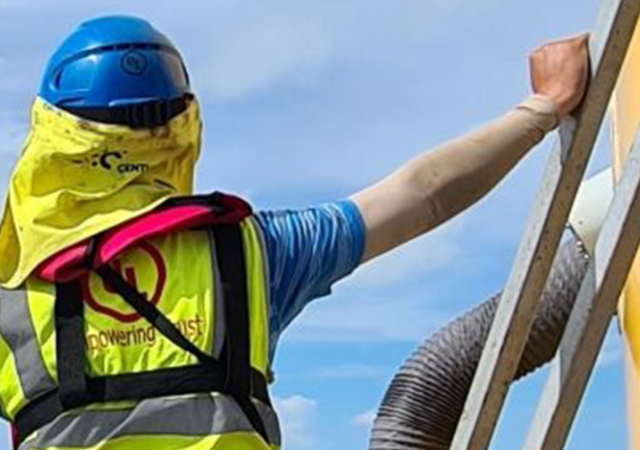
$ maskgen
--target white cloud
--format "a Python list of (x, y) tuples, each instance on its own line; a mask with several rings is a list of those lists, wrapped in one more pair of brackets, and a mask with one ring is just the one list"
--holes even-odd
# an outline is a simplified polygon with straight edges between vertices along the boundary
[(288, 338), (297, 341), (330, 342), (416, 342), (423, 338), (445, 323), (451, 316), (444, 307), (436, 307), (433, 302), (427, 301), (429, 294), (423, 291), (419, 294), (413, 293), (403, 296), (384, 295), (368, 297), (351, 290), (351, 295), (335, 295), (330, 301), (324, 302), (320, 301), (310, 307), (314, 310), (301, 316), (290, 328)]
[(3, 118), (0, 110), (0, 135), (3, 139), (0, 139), (0, 155), (7, 156), (17, 156), (28, 131), (28, 125), (26, 121), (21, 121), (17, 119)]
[[(473, 258), (464, 246), (469, 241), (465, 237), (464, 220), (457, 220), (426, 236), (374, 261), (359, 269), (345, 282), (336, 286), (334, 293), (328, 301), (319, 300), (310, 306), (311, 310), (301, 315), (293, 325), (289, 338), (295, 340), (328, 342), (350, 341), (357, 342), (415, 342), (421, 340), (443, 325), (469, 303), (448, 300), (447, 294), (437, 290), (429, 281), (448, 272), (454, 280), (456, 271), (463, 272)], [(378, 368), (350, 367), (324, 371), (323, 376), (374, 376)], [(482, 299), (467, 299), (475, 304)]]
[(375, 409), (371, 409), (364, 412), (358, 415), (353, 418), (352, 422), (355, 426), (362, 427), (369, 429), (371, 428), (373, 424), (377, 414)]
[[(278, 85), (294, 86), (308, 83), (328, 67), (338, 62), (358, 65), (364, 60), (372, 58), (379, 60), (388, 58), (387, 51), (399, 52), (404, 49), (397, 44), (423, 45), (438, 26), (443, 15), (462, 8), (459, 3), (442, 0), (426, 2), (405, 1), (399, 2), (370, 2), (366, 0), (356, 0), (349, 2), (306, 2), (274, 1), (267, 3), (253, 0), (208, 2), (185, 0), (178, 10), (172, 4), (141, 0), (136, 2), (96, 0), (83, 4), (69, 0), (54, 2), (39, 0), (0, 0), (0, 7), (8, 14), (19, 16), (36, 9), (48, 22), (39, 24), (38, 35), (59, 40), (78, 22), (94, 16), (124, 12), (147, 17), (174, 38), (187, 54), (196, 84), (204, 93), (220, 98), (239, 98)], [(18, 55), (23, 59), (47, 46), (40, 45)], [(492, 0), (478, 2), (480, 9), (490, 5)], [(4, 33), (15, 31), (8, 27)]]
[(37, 2), (24, 2), (20, 0), (0, 0), (0, 7), (5, 7), (26, 6), (32, 6), (32, 4)]
[(374, 378), (387, 377), (389, 373), (389, 369), (385, 367), (365, 364), (347, 364), (338, 366), (322, 368), (316, 370), (312, 373), (306, 375), (306, 377), (311, 379), (334, 380), (349, 380), (370, 379)]
[[(304, 86), (318, 77), (324, 70), (342, 63), (357, 65), (368, 59), (380, 60), (387, 57), (385, 51), (400, 52), (397, 43), (422, 45), (437, 27), (441, 16), (459, 8), (444, 0), (425, 2), (371, 2), (367, 0), (355, 0), (351, 2), (306, 2), (274, 1), (267, 4), (257, 1), (245, 0), (224, 2), (188, 2), (190, 7), (183, 7), (176, 18), (175, 8), (157, 7), (154, 13), (160, 21), (187, 24), (180, 29), (182, 36), (176, 35), (177, 42), (199, 42), (198, 47), (186, 47), (196, 86), (200, 92), (218, 99), (239, 99), (276, 86)], [(145, 7), (135, 7), (136, 11), (149, 9)], [(484, 8), (489, 0), (481, 2)]]
[(211, 52), (204, 69), (196, 67), (196, 83), (203, 92), (217, 98), (232, 99), (255, 93), (283, 82), (298, 84), (304, 83), (313, 78), (328, 61), (330, 54), (330, 35), (315, 22), (292, 17), (281, 16), (268, 18), (250, 17), (245, 26), (234, 27), (223, 36), (218, 36), (213, 40), (220, 42)]
[(616, 326), (612, 326), (599, 353), (596, 365), (596, 370), (605, 368), (621, 363), (623, 356), (623, 343)]
[(313, 424), (317, 407), (317, 402), (313, 400), (300, 395), (296, 395), (286, 398), (274, 398), (274, 405), (279, 415), (282, 428), (283, 440), (285, 449), (296, 450), (310, 450), (314, 448), (316, 443), (316, 439), (314, 435)]
[(609, 349), (605, 348), (601, 352), (598, 357), (596, 368), (602, 368), (613, 365), (619, 363), (622, 359), (622, 348)]
[[(64, 1), (59, 1), (54, 4), (48, 0), (31, 0), (27, 2), (20, 0), (0, 0), (0, 8), (10, 8), (35, 11), (40, 11), (43, 6), (46, 7), (48, 6), (60, 12), (65, 12), (69, 9), (77, 6), (77, 2), (70, 0)], [(101, 1), (92, 0), (96, 3), (106, 4), (106, 0), (99, 0)]]
[(4, 205), (4, 200), (6, 193), (5, 188), (8, 184), (10, 174), (18, 158), (28, 127), (27, 123), (16, 120), (9, 119), (3, 116), (0, 109), (0, 205)]
[(464, 254), (464, 250), (460, 245), (463, 239), (464, 223), (464, 217), (446, 224), (442, 227), (427, 234), (427, 235), (378, 258), (370, 264), (365, 265), (356, 272), (351, 283), (362, 288), (378, 288), (384, 286), (396, 285), (417, 275), (424, 277), (434, 270), (446, 268), (460, 263)]

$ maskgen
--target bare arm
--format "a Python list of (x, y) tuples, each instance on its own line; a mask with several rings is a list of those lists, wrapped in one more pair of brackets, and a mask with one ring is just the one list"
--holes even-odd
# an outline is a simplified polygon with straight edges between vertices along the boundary
[(352, 196), (364, 219), (366, 228), (366, 246), (363, 261), (369, 260), (434, 228), (467, 208), (488, 193), (545, 134), (556, 126), (560, 118), (574, 110), (584, 95), (588, 73), (586, 36), (562, 41), (545, 46), (533, 53), (530, 59), (532, 80), (535, 94), (515, 109), (480, 130), (420, 155), (380, 182)]

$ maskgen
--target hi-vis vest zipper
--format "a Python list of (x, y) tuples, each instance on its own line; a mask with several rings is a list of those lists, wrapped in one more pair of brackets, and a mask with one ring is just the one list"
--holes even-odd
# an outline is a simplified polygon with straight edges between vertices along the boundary
[(20, 450), (131, 450), (144, 448), (204, 450), (217, 449), (252, 450), (279, 449), (280, 429), (268, 396), (268, 273), (262, 232), (250, 216), (234, 224), (197, 226), (133, 242), (116, 258), (81, 277), (53, 283), (32, 275), (23, 290), (0, 290), (0, 414), (16, 426)]

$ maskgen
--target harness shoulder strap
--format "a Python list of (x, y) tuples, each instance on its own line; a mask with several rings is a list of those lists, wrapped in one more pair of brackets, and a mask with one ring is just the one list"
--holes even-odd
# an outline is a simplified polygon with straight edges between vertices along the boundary
[(212, 229), (214, 237), (214, 249), (216, 253), (222, 285), (224, 308), (226, 336), (223, 354), (226, 358), (228, 369), (227, 391), (239, 395), (248, 396), (251, 392), (250, 367), (250, 334), (249, 325), (248, 294), (243, 240), (239, 226), (219, 226)]
[(236, 401), (242, 409), (256, 431), (268, 442), (265, 425), (251, 397), (254, 392), (251, 375), (252, 371), (250, 360), (250, 337), (249, 300), (246, 264), (242, 231), (239, 224), (233, 225), (220, 225), (212, 228), (214, 239), (214, 248), (219, 266), (222, 285), (223, 299), (218, 299), (224, 302), (225, 325), (226, 335), (223, 350), (223, 356), (226, 360), (227, 370), (227, 376), (224, 392), (229, 393)]
[(55, 317), (57, 360), (58, 390), (61, 403), (65, 409), (69, 409), (84, 405), (89, 401), (89, 397), (85, 372), (84, 325), (83, 300), (81, 282), (77, 281), (56, 285)]

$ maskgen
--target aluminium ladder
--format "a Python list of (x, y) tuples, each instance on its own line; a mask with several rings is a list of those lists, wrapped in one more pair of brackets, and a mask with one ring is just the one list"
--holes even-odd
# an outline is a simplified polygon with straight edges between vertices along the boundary
[[(596, 29), (590, 37), (591, 71), (592, 78), (582, 107), (575, 117), (561, 123), (558, 142), (550, 157), (536, 201), (500, 302), (452, 444), (451, 450), (484, 450), (488, 448), (510, 384), (514, 376), (530, 331), (538, 300), (544, 287), (575, 197), (596, 140), (640, 14), (640, 0), (603, 0)], [(549, 373), (549, 378), (522, 450), (561, 450), (564, 445), (609, 324), (615, 313), (617, 302), (640, 242), (640, 132), (638, 132), (606, 219), (563, 337)]]

